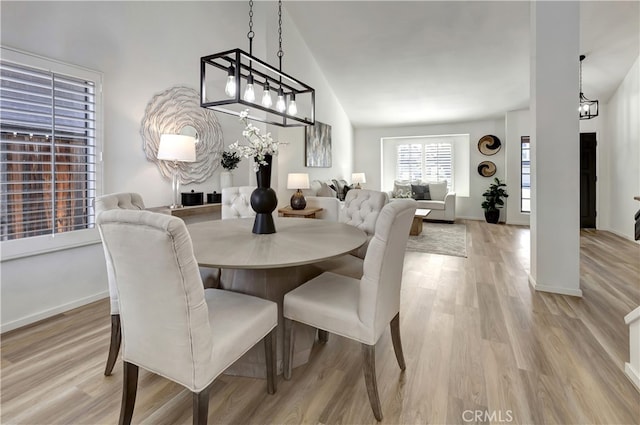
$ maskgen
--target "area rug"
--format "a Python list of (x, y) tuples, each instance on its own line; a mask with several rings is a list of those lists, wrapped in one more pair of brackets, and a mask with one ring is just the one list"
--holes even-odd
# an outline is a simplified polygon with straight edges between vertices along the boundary
[(466, 224), (458, 224), (436, 223), (424, 222), (422, 233), (416, 236), (409, 236), (407, 244), (407, 251), (421, 252), (462, 257), (467, 257), (466, 250)]

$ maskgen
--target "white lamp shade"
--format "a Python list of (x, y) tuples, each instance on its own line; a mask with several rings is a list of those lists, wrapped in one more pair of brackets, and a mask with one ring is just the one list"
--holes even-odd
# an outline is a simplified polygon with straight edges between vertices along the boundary
[(353, 184), (357, 184), (366, 183), (365, 173), (352, 173), (352, 182)]
[(163, 160), (185, 162), (194, 162), (196, 159), (195, 138), (193, 136), (174, 134), (161, 134), (160, 143), (158, 150), (157, 158)]
[(309, 189), (309, 178), (307, 173), (289, 173), (287, 183), (287, 189)]

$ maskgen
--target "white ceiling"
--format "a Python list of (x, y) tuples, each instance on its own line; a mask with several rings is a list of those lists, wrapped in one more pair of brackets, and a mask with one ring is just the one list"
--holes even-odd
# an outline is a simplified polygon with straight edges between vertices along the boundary
[[(462, 1), (286, 1), (284, 5), (355, 127), (425, 124), (503, 117), (506, 111), (527, 108), (529, 100), (529, 49), (530, 3), (522, 1), (499, 2)], [(587, 97), (607, 102), (638, 56), (640, 43), (640, 1), (617, 2), (581, 2), (581, 53), (588, 55), (583, 64), (583, 91)], [(284, 43), (286, 49), (286, 27)]]

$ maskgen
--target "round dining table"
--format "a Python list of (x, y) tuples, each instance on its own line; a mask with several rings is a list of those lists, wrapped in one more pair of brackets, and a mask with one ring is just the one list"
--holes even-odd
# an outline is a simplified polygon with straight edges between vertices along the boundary
[[(220, 288), (243, 293), (271, 300), (278, 304), (279, 314), (277, 350), (278, 372), (282, 372), (283, 346), (283, 322), (282, 309), (284, 294), (324, 272), (319, 263), (345, 255), (363, 245), (367, 238), (363, 231), (350, 225), (323, 220), (303, 218), (274, 218), (277, 233), (260, 235), (252, 233), (253, 218), (206, 221), (187, 225), (192, 240), (195, 257), (200, 267), (221, 268)], [(226, 373), (235, 375), (265, 377), (264, 350), (257, 345), (229, 368)], [(293, 367), (307, 363), (315, 338), (315, 329), (296, 323)]]

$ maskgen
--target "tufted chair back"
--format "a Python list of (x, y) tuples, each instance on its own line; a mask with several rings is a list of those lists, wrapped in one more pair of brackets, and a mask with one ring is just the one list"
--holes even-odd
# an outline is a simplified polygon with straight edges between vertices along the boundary
[[(95, 199), (94, 204), (96, 219), (102, 212), (115, 209), (134, 210), (144, 210), (145, 206), (142, 197), (137, 193), (114, 193), (101, 196)], [(118, 298), (115, 281), (115, 276), (110, 258), (107, 254), (106, 248), (104, 245), (105, 256), (109, 289), (110, 296), (111, 312), (112, 315), (119, 314)]]
[(222, 205), (221, 214), (221, 219), (246, 218), (250, 218), (255, 216), (255, 211), (251, 208), (250, 201), (251, 195), (255, 188), (254, 186), (242, 186), (238, 187), (233, 187), (223, 188), (221, 198)]
[(376, 223), (381, 210), (388, 202), (388, 196), (385, 192), (361, 189), (352, 189), (347, 192), (344, 206), (340, 212), (340, 217), (339, 221), (356, 227), (364, 231), (367, 235), (367, 241), (363, 246), (351, 253), (360, 258), (364, 259), (369, 243), (375, 232)]
[(317, 219), (335, 222), (339, 222), (340, 210), (340, 201), (335, 197), (327, 197), (309, 196), (305, 196), (308, 208), (322, 208), (323, 210), (315, 214)]

